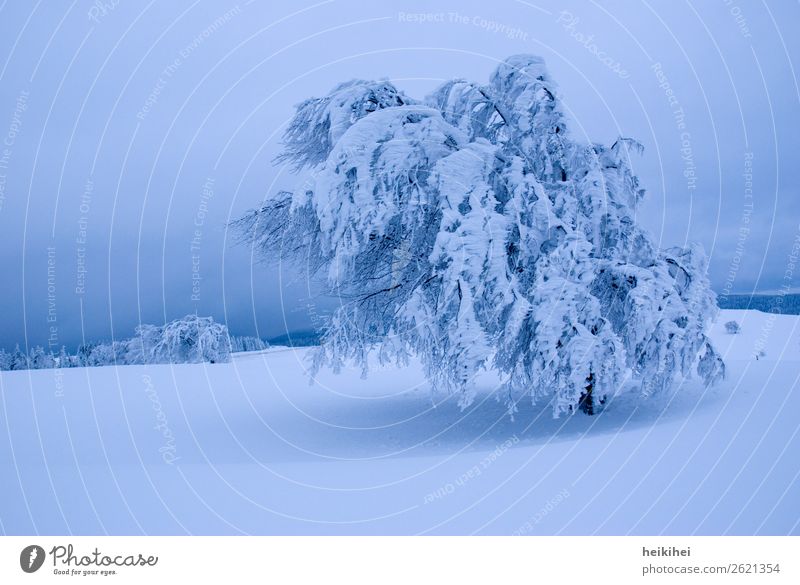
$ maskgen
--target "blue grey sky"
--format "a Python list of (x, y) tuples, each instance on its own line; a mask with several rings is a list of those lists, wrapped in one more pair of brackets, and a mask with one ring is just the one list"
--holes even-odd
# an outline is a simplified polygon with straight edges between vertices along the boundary
[(451, 1), (390, 3), (374, 2), (205, 1), (133, 2), (127, 0), (42, 2), (5, 1), (0, 3), (0, 256), (4, 270), (0, 285), (0, 346), (45, 344), (74, 346), (82, 341), (129, 337), (139, 322), (158, 323), (197, 311), (227, 322), (233, 332), (267, 337), (311, 325), (326, 303), (310, 294), (300, 266), (280, 270), (253, 262), (248, 247), (238, 246), (225, 224), (275, 190), (300, 185), (306, 179), (272, 163), (280, 148), (280, 134), (297, 101), (326, 93), (335, 83), (354, 78), (388, 78), (410, 95), (421, 98), (444, 80), (458, 76), (484, 82), (499, 60), (518, 52), (543, 55), (556, 82), (575, 138), (610, 143), (619, 135), (635, 137), (645, 145), (644, 155), (634, 162), (648, 194), (637, 218), (663, 247), (699, 240), (710, 255), (710, 278), (720, 294), (800, 287), (800, 272), (790, 268), (792, 244), (800, 233), (800, 124), (798, 74), (800, 7), (796, 1), (623, 2)]

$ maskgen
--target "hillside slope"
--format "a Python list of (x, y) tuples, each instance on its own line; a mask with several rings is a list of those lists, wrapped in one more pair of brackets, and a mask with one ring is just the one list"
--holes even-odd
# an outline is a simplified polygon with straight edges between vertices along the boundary
[[(601, 416), (552, 419), (550, 408), (523, 403), (512, 421), (502, 403), (485, 393), (463, 413), (451, 397), (431, 395), (417, 366), (374, 369), (364, 381), (357, 372), (323, 373), (316, 385), (309, 385), (305, 372), (305, 347), (236, 355), (232, 364), (156, 366), (3, 372), (0, 376), (0, 530), (8, 534), (175, 534), (407, 534), (426, 533), (467, 534), (783, 534), (800, 532), (800, 443), (797, 406), (800, 369), (800, 317), (724, 310), (710, 334), (729, 366), (725, 383), (706, 392), (690, 382), (674, 394), (642, 403), (612, 402)], [(726, 335), (723, 324), (733, 318), (743, 326), (741, 335)]]

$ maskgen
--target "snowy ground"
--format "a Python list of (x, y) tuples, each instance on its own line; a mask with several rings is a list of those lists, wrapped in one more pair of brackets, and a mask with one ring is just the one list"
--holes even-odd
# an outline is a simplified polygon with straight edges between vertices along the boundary
[[(723, 311), (711, 335), (728, 364), (728, 379), (719, 387), (705, 392), (693, 386), (639, 406), (617, 400), (602, 416), (553, 419), (547, 407), (522, 406), (513, 422), (494, 398), (481, 398), (463, 413), (452, 399), (430, 395), (417, 368), (381, 369), (361, 381), (357, 372), (323, 373), (318, 384), (310, 387), (304, 373), (305, 348), (238, 354), (231, 365), (132, 366), (0, 373), (0, 529), (5, 533), (217, 534), (224, 533), (293, 534), (474, 534), (775, 534), (800, 533), (800, 445), (799, 428), (800, 318), (749, 311)], [(741, 322), (742, 335), (727, 335), (722, 325), (731, 318)], [(752, 355), (762, 346), (767, 354), (756, 361)]]

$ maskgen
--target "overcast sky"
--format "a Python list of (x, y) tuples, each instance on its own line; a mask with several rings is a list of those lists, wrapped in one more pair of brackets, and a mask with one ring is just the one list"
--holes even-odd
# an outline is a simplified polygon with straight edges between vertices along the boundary
[(82, 340), (129, 337), (138, 322), (160, 323), (196, 311), (228, 323), (233, 333), (270, 336), (310, 325), (326, 304), (308, 293), (304, 277), (252, 262), (248, 247), (238, 246), (225, 224), (275, 190), (299, 185), (303, 179), (274, 164), (283, 127), (298, 101), (326, 93), (338, 82), (355, 78), (389, 78), (409, 95), (421, 98), (445, 79), (459, 77), (485, 82), (498, 61), (515, 53), (543, 55), (556, 81), (575, 139), (610, 143), (619, 135), (635, 137), (645, 145), (644, 155), (633, 162), (649, 194), (637, 217), (663, 247), (699, 240), (711, 257), (710, 276), (718, 293), (800, 287), (800, 271), (789, 270), (792, 243), (800, 234), (800, 95), (797, 81), (800, 9), (797, 2), (602, 2), (443, 1), (411, 2), (186, 1), (0, 2), (0, 259), (0, 346), (53, 343), (73, 347)]

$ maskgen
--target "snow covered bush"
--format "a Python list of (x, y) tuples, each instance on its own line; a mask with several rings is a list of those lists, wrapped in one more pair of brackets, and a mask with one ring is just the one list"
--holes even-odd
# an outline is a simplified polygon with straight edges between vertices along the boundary
[(725, 328), (727, 333), (732, 334), (736, 334), (740, 333), (741, 329), (737, 321), (732, 320), (725, 323)]
[(327, 96), (302, 102), (288, 127), (282, 160), (311, 175), (311, 186), (292, 192), (278, 192), (235, 223), (264, 256), (305, 263), (343, 303), (330, 319), (315, 364), (339, 368), (345, 360), (356, 360), (366, 370), (368, 352), (375, 348), (382, 359), (403, 362), (412, 354), (419, 356), (433, 385), (460, 393), (462, 406), (473, 400), (474, 377), (482, 368), (494, 368), (501, 376), (511, 410), (522, 395), (551, 402), (555, 415), (582, 410), (590, 414), (607, 400), (623, 391), (661, 392), (695, 371), (709, 384), (723, 375), (724, 365), (703, 332), (716, 311), (715, 298), (706, 278), (706, 258), (699, 247), (658, 250), (649, 235), (634, 223), (635, 209), (644, 194), (629, 159), (643, 147), (633, 140), (621, 138), (610, 146), (582, 143), (570, 137), (554, 84), (539, 57), (518, 55), (501, 63), (484, 86), (464, 80), (448, 81), (422, 102), (408, 97), (388, 82), (352, 81), (338, 86)]

